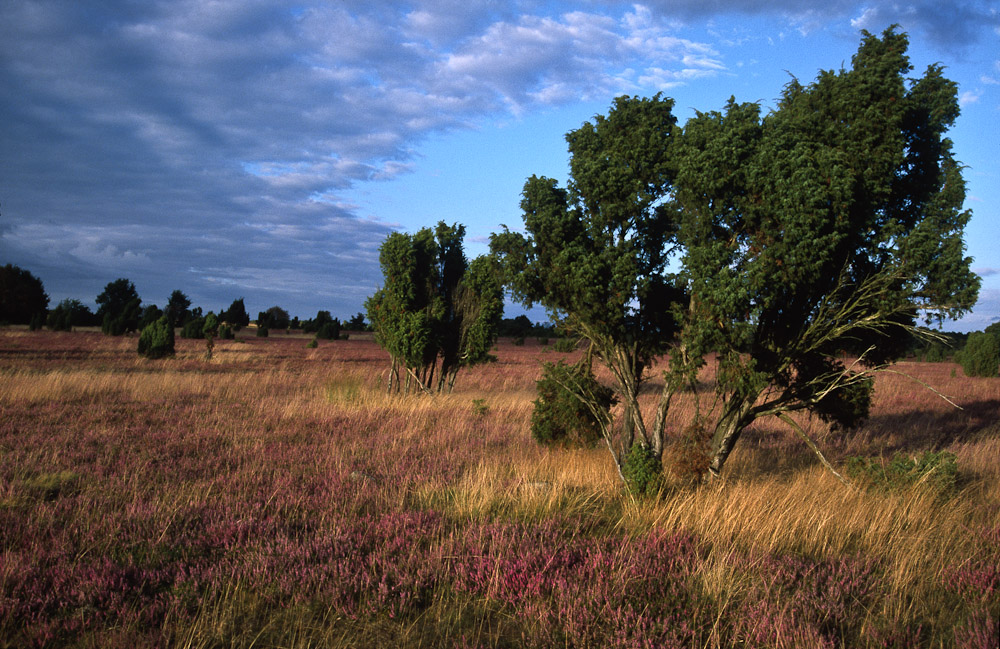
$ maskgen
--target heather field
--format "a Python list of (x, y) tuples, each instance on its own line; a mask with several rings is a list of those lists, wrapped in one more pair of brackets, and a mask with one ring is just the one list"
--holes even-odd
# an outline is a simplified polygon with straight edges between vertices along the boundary
[[(523, 347), (500, 342), (497, 362), (461, 373), (451, 396), (386, 396), (386, 355), (363, 336), (306, 348), (307, 338), (283, 335), (218, 342), (213, 360), (204, 360), (204, 341), (179, 340), (176, 358), (150, 362), (135, 355), (136, 340), (85, 332), (63, 333), (2, 330), (0, 348), (0, 647), (942, 647), (997, 648), (1000, 608), (1000, 380), (965, 378), (954, 364), (902, 363), (878, 379), (874, 413), (864, 428), (831, 434), (814, 422), (803, 421), (837, 468), (846, 468), (850, 457), (871, 458), (873, 467), (936, 450), (952, 452), (959, 472), (948, 482), (931, 472), (907, 484), (857, 476), (849, 488), (823, 469), (806, 446), (777, 422), (759, 422), (737, 447), (722, 479), (703, 486), (668, 485), (658, 498), (636, 500), (621, 489), (607, 450), (541, 449), (530, 438), (529, 423), (539, 362), (564, 356), (531, 340)], [(677, 430), (694, 411), (688, 402), (671, 413)], [(709, 367), (700, 379), (707, 389), (714, 381)], [(954, 408), (921, 382), (954, 400)]]

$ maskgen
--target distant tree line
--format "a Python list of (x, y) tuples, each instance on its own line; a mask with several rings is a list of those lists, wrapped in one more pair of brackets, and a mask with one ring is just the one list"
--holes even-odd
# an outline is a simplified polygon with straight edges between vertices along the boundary
[[(46, 327), (55, 331), (70, 331), (76, 327), (100, 327), (103, 333), (116, 336), (150, 331), (145, 337), (140, 336), (140, 353), (155, 357), (172, 354), (175, 329), (179, 329), (181, 338), (206, 339), (209, 354), (216, 338), (233, 338), (235, 332), (252, 323), (243, 298), (235, 299), (226, 310), (205, 313), (201, 307), (193, 307), (190, 298), (181, 290), (173, 291), (162, 309), (155, 304), (143, 304), (134, 283), (126, 278), (120, 278), (107, 284), (96, 298), (97, 310), (93, 311), (78, 299), (66, 298), (49, 310), (49, 299), (41, 280), (28, 271), (8, 263), (0, 271), (0, 324), (28, 325), (32, 331)], [(335, 340), (346, 336), (341, 331), (365, 331), (370, 329), (361, 312), (342, 322), (327, 311), (320, 310), (315, 318), (301, 321), (277, 305), (259, 313), (256, 321), (258, 332), (273, 329), (296, 329), (315, 334), (317, 339)]]

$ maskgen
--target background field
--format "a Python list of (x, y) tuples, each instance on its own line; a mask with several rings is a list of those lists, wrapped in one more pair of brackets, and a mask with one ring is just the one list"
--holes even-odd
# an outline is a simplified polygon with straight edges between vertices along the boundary
[[(958, 484), (941, 489), (931, 479), (902, 487), (845, 486), (820, 467), (806, 447), (776, 422), (756, 424), (737, 448), (722, 479), (702, 487), (671, 486), (657, 499), (636, 500), (622, 491), (606, 450), (542, 449), (531, 440), (528, 428), (539, 362), (564, 356), (529, 340), (525, 347), (500, 342), (497, 362), (460, 374), (454, 395), (401, 398), (383, 394), (387, 356), (369, 339), (328, 342), (307, 350), (305, 339), (287, 335), (218, 342), (214, 360), (204, 361), (204, 341), (178, 340), (178, 357), (158, 362), (138, 358), (134, 338), (112, 338), (89, 332), (57, 333), (0, 331), (0, 646), (161, 647), (455, 646), (624, 647), (997, 647), (1000, 608), (1000, 380), (967, 378), (952, 364), (902, 363), (896, 368), (952, 398), (961, 411), (901, 373), (880, 375), (872, 418), (861, 430), (833, 434), (811, 421), (807, 427), (838, 468), (852, 455), (884, 459), (946, 449), (956, 455)], [(673, 412), (675, 431), (693, 411), (686, 401)], [(713, 385), (710, 368), (702, 377), (704, 388)]]

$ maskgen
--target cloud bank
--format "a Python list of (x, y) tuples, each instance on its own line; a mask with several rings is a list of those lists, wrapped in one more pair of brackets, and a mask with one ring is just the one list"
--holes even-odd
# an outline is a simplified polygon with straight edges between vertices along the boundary
[(391, 219), (364, 218), (341, 196), (360, 183), (382, 183), (409, 172), (418, 161), (420, 144), (433, 134), (471, 128), (487, 117), (520, 115), (551, 106), (689, 84), (727, 72), (727, 63), (714, 43), (682, 36), (684, 22), (730, 13), (766, 14), (803, 29), (837, 18), (865, 26), (896, 19), (957, 43), (982, 33), (971, 26), (998, 18), (986, 3), (963, 3), (949, 13), (926, 1), (888, 7), (840, 1), (747, 3), (718, 0), (655, 2), (623, 8), (611, 2), (554, 3), (434, 0), (408, 3), (360, 1), (287, 3), (276, 0), (202, 0), (77, 2), (69, 0), (6, 0), (0, 7), (0, 231), (4, 257), (40, 275), (54, 298), (75, 297), (88, 301), (108, 282), (123, 276), (134, 279), (145, 301), (162, 303), (178, 287), (206, 308), (220, 308), (244, 294), (251, 310), (279, 304), (304, 317), (321, 307), (348, 316), (378, 284), (377, 247), (393, 226)]

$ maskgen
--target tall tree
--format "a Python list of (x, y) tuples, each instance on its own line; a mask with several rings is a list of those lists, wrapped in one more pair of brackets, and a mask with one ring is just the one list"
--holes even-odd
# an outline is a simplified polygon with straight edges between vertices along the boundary
[(104, 286), (104, 290), (97, 297), (98, 310), (96, 314), (102, 323), (102, 330), (105, 334), (118, 335), (137, 330), (141, 312), (141, 300), (133, 283), (125, 278), (120, 278)]
[(272, 306), (265, 311), (259, 312), (257, 320), (258, 326), (276, 329), (287, 329), (290, 324), (290, 317), (287, 311), (279, 306)]
[[(663, 433), (673, 395), (685, 385), (695, 388), (694, 371), (710, 357), (718, 363), (715, 404), (676, 428), (704, 432), (709, 440), (705, 468), (718, 475), (744, 430), (758, 418), (774, 416), (790, 426), (825, 460), (792, 415), (805, 410), (836, 426), (852, 426), (867, 416), (873, 385), (872, 373), (890, 364), (913, 334), (934, 335), (917, 325), (959, 316), (973, 306), (980, 285), (963, 250), (965, 184), (945, 133), (958, 114), (955, 84), (943, 77), (941, 66), (931, 66), (920, 79), (908, 80), (907, 38), (891, 28), (881, 38), (865, 33), (850, 70), (822, 72), (813, 84), (788, 83), (777, 109), (763, 118), (758, 105), (729, 102), (724, 111), (697, 114), (680, 130), (673, 127), (669, 100), (618, 99), (608, 117), (569, 134), (572, 179), (567, 191), (547, 179), (529, 178), (522, 203), (527, 237), (506, 231), (492, 239), (515, 295), (527, 302), (540, 302), (564, 318), (566, 326), (587, 338), (615, 377), (624, 409), (620, 428), (605, 427), (607, 441), (620, 466), (638, 431), (641, 445), (658, 460), (664, 451)], [(650, 358), (669, 350), (671, 361), (652, 427), (646, 430), (637, 405), (638, 388)], [(667, 273), (668, 254), (680, 250), (679, 274)], [(852, 352), (857, 360), (846, 365), (844, 351)]]
[(190, 308), (191, 304), (191, 300), (180, 290), (174, 290), (171, 295), (167, 303), (164, 313), (173, 327), (179, 327), (186, 323), (191, 316)]
[[(515, 296), (527, 305), (542, 303), (567, 332), (585, 338), (614, 377), (623, 412), (620, 431), (605, 425), (604, 436), (619, 466), (635, 440), (660, 455), (665, 440), (662, 416), (647, 427), (637, 401), (651, 360), (667, 350), (677, 330), (672, 306), (685, 299), (684, 287), (666, 265), (676, 248), (674, 215), (661, 209), (677, 171), (672, 156), (677, 130), (672, 100), (658, 95), (651, 98), (618, 97), (607, 116), (599, 116), (566, 136), (571, 157), (569, 188), (563, 189), (552, 179), (533, 176), (524, 184), (522, 206), (526, 236), (507, 230), (492, 237), (491, 248), (504, 267), (506, 281)], [(595, 413), (604, 418), (606, 410), (595, 405)]]
[(457, 224), (448, 226), (442, 222), (433, 231), (427, 227), (412, 235), (392, 233), (380, 248), (380, 257), (385, 283), (365, 304), (378, 343), (389, 352), (392, 359), (389, 390), (405, 390), (414, 385), (427, 392), (435, 387), (439, 391), (452, 389), (459, 369), (488, 360), (488, 350), (496, 336), (496, 327), (502, 312), (502, 287), (496, 272), (489, 261), (476, 259), (469, 267), (462, 246), (464, 227)]
[[(921, 315), (927, 323), (961, 315), (975, 304), (979, 283), (964, 252), (963, 231), (971, 213), (963, 210), (965, 186), (945, 133), (959, 114), (955, 84), (943, 77), (941, 66), (930, 66), (921, 78), (908, 81), (907, 37), (891, 28), (880, 38), (866, 32), (849, 70), (825, 71), (808, 87), (794, 80), (785, 87), (778, 109), (761, 119), (757, 105), (730, 102), (723, 113), (701, 113), (686, 124), (677, 155), (679, 169), (675, 207), (681, 221), (684, 274), (692, 299), (681, 340), (689, 351), (718, 351), (717, 395), (722, 404), (712, 430), (710, 471), (718, 474), (746, 426), (761, 417), (774, 416), (789, 425), (818, 452), (791, 414), (805, 410), (836, 426), (853, 426), (867, 416), (873, 385), (872, 374), (902, 353)], [(846, 366), (841, 353), (851, 351), (859, 359)]]
[(0, 322), (15, 324), (29, 324), (33, 319), (40, 318), (44, 320), (47, 313), (49, 298), (44, 289), (42, 282), (30, 272), (8, 263), (0, 269)]
[(248, 325), (250, 321), (250, 317), (245, 307), (244, 298), (241, 297), (233, 301), (229, 308), (220, 314), (219, 319), (229, 324), (239, 327), (244, 327)]

